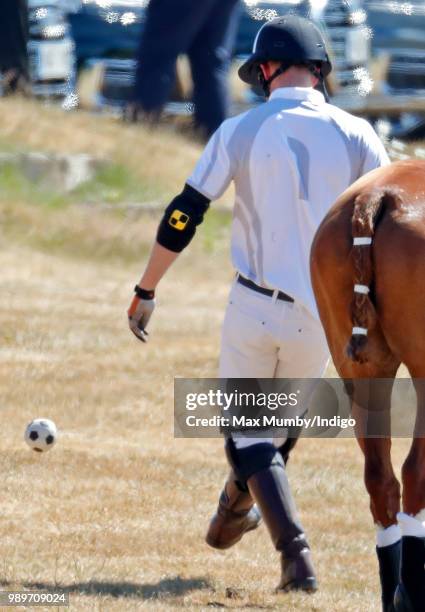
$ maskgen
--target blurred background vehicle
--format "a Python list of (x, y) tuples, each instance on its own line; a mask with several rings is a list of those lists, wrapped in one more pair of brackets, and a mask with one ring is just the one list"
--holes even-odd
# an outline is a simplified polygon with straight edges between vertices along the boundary
[(391, 134), (400, 137), (425, 137), (425, 36), (425, 0), (394, 1), (390, 0), (365, 0), (369, 23), (373, 31), (372, 46), (373, 56), (382, 62), (383, 72), (376, 87), (376, 98), (377, 114), (386, 115), (391, 124)]
[(48, 97), (66, 97), (74, 92), (76, 80), (76, 64), (75, 45), (72, 35), (67, 13), (70, 10), (78, 10), (81, 5), (64, 0), (57, 2), (53, 0), (28, 0), (29, 39), (28, 44), (29, 70), (32, 92), (35, 96)]
[(72, 32), (76, 45), (77, 62), (79, 69), (88, 61), (104, 59), (135, 59), (140, 37), (142, 34), (148, 0), (113, 0), (109, 1), (95, 0), (82, 1), (80, 10), (69, 15)]
[[(234, 54), (234, 73), (237, 67), (250, 52), (258, 29), (265, 20), (290, 12), (305, 16), (311, 16), (319, 25), (330, 42), (334, 58), (335, 71), (328, 88), (342, 106), (353, 105), (353, 98), (360, 98), (368, 93), (367, 69), (370, 58), (370, 44), (365, 12), (361, 8), (361, 3), (355, 0), (349, 3), (339, 0), (273, 0), (261, 1), (245, 0), (239, 27)], [(147, 0), (86, 0), (80, 11), (70, 17), (73, 35), (76, 43), (77, 61), (80, 68), (92, 70), (97, 74), (96, 81), (98, 86), (92, 100), (94, 107), (114, 106), (120, 108), (130, 99), (136, 66), (134, 59), (143, 30)], [(166, 110), (172, 114), (190, 114), (189, 96), (190, 89), (185, 82), (186, 73), (185, 69), (178, 71), (178, 79), (172, 99)], [(235, 102), (234, 112), (240, 111), (240, 106), (257, 103), (262, 99), (257, 92), (250, 91), (237, 84), (232, 91)]]
[(101, 108), (106, 106), (122, 108), (130, 99), (136, 71), (136, 55), (146, 15), (147, 0), (114, 0), (107, 2), (91, 0), (83, 2), (81, 10), (69, 17), (76, 46), (77, 67), (82, 72), (89, 73), (88, 81), (94, 81), (94, 88), (90, 87), (89, 99), (83, 93), (83, 103), (96, 108)]
[[(236, 78), (237, 68), (250, 51), (258, 28), (265, 20), (290, 12), (313, 18), (329, 41), (335, 69), (327, 83), (332, 102), (354, 113), (363, 115), (374, 121), (383, 118), (387, 135), (407, 138), (423, 137), (425, 131), (425, 0), (265, 0), (244, 0), (235, 48), (230, 80), (234, 113), (262, 100), (261, 92), (248, 89)], [(95, 109), (115, 109), (120, 113), (131, 97), (136, 69), (136, 56), (146, 17), (147, 0), (4, 0), (3, 14), (8, 17), (0, 25), (0, 87), (14, 74), (9, 69), (12, 61), (21, 80), (29, 82), (29, 88), (35, 96), (64, 98), (74, 92), (78, 73), (82, 84), (81, 97), (83, 105)], [(167, 115), (192, 115), (190, 71), (184, 59), (179, 59), (176, 84), (166, 110)]]

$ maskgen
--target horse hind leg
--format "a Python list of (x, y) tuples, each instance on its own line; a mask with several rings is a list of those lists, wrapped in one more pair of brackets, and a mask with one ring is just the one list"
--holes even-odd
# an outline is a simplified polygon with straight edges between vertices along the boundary
[[(365, 485), (370, 497), (370, 506), (377, 532), (376, 550), (379, 566), (382, 594), (382, 606), (384, 612), (392, 612), (394, 595), (399, 581), (400, 553), (400, 544), (401, 532), (396, 520), (400, 509), (400, 485), (394, 473), (391, 458), (390, 415), (391, 393), (397, 365), (394, 361), (393, 367), (384, 371), (377, 368), (369, 373), (373, 376), (368, 379), (355, 379), (356, 372), (352, 370), (352, 416), (357, 420), (356, 435), (365, 458), (364, 471)], [(373, 430), (368, 429), (371, 423)], [(367, 397), (367, 405), (363, 402)]]
[(404, 512), (399, 514), (398, 518), (402, 534), (400, 583), (396, 596), (396, 610), (402, 612), (425, 610), (425, 392), (423, 379), (416, 379), (415, 384), (418, 400), (417, 416), (413, 441), (408, 455), (402, 467), (403, 497), (403, 508)]
[(400, 558), (400, 530), (396, 518), (400, 508), (400, 485), (394, 473), (390, 455), (391, 443), (390, 438), (367, 438), (358, 441), (365, 455), (365, 464), (364, 475), (366, 488), (370, 497), (370, 506), (376, 529), (376, 553), (378, 558), (381, 587), (381, 594), (383, 612), (391, 612), (395, 593), (399, 580)]
[(417, 397), (417, 411), (412, 444), (408, 455), (402, 467), (403, 495), (403, 508), (405, 513), (414, 516), (420, 513), (425, 513), (425, 378), (413, 378), (415, 388)]
[(395, 611), (400, 612), (422, 612), (425, 608), (425, 438), (414, 438), (410, 451), (402, 469), (403, 493), (403, 512), (398, 514), (398, 519), (402, 534), (401, 547), (401, 559), (400, 582), (395, 599)]

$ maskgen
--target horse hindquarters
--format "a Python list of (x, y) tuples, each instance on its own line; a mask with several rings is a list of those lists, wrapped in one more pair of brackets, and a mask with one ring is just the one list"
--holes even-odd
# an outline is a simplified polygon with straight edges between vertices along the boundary
[[(399, 362), (389, 347), (377, 316), (373, 297), (375, 276), (373, 256), (375, 227), (378, 217), (386, 203), (387, 193), (380, 191), (343, 197), (321, 224), (313, 242), (311, 253), (311, 278), (320, 316), (326, 335), (335, 367), (342, 378), (393, 378), (397, 370)], [(371, 243), (364, 243), (354, 246), (353, 239), (359, 237), (363, 240), (370, 239)], [(360, 214), (368, 203), (370, 208), (364, 214)], [(354, 334), (356, 327), (366, 333)]]

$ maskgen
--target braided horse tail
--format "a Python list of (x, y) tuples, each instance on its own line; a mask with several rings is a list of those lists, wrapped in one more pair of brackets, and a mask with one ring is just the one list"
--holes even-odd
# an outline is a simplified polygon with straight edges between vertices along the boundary
[(354, 269), (354, 295), (351, 305), (351, 319), (353, 327), (351, 336), (347, 349), (348, 356), (355, 362), (364, 363), (368, 361), (368, 333), (375, 328), (377, 321), (377, 315), (373, 295), (374, 275), (373, 238), (379, 223), (386, 209), (393, 208), (399, 196), (394, 189), (383, 188), (358, 195), (355, 200), (351, 224), (351, 229), (353, 241), (352, 258)]

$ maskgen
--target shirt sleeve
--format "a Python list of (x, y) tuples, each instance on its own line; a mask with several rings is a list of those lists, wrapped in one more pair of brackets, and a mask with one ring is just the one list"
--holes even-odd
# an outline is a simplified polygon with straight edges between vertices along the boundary
[(225, 135), (227, 120), (217, 130), (210, 139), (193, 172), (185, 182), (210, 200), (216, 200), (223, 194), (229, 185), (233, 178), (233, 167), (227, 147)]
[(364, 126), (362, 142), (362, 160), (361, 175), (365, 174), (374, 169), (388, 165), (391, 163), (388, 155), (382, 142), (371, 125), (365, 120), (363, 120), (363, 128)]

